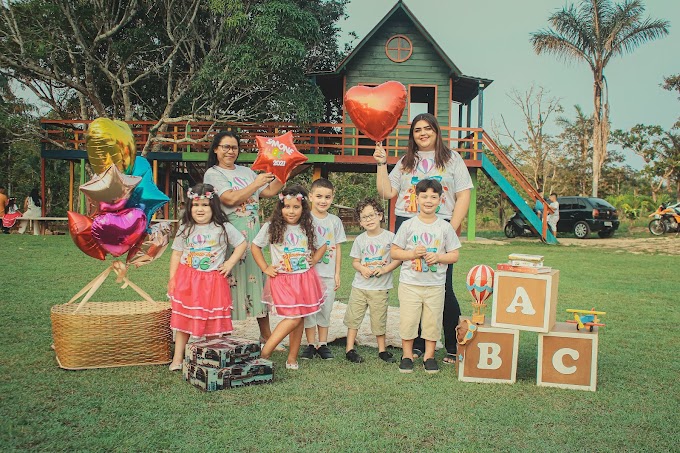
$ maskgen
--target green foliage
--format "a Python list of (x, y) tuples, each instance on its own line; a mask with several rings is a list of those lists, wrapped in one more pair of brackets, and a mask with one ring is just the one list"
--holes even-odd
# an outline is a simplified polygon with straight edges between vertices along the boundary
[[(3, 315), (0, 319), (3, 376), (0, 412), (0, 443), (5, 451), (146, 451), (230, 451), (417, 451), (506, 451), (533, 450), (564, 451), (566, 442), (577, 450), (592, 447), (624, 451), (648, 450), (669, 451), (677, 450), (678, 401), (680, 364), (676, 359), (677, 330), (680, 314), (672, 305), (676, 287), (676, 256), (627, 253), (625, 248), (609, 254), (596, 247), (544, 246), (524, 241), (512, 241), (512, 251), (544, 255), (547, 263), (560, 270), (557, 320), (567, 320), (567, 308), (596, 308), (608, 312), (602, 319), (607, 325), (599, 331), (598, 390), (593, 393), (536, 386), (537, 333), (521, 332), (516, 384), (508, 385), (481, 384), (458, 382), (453, 368), (443, 365), (439, 375), (426, 375), (419, 360), (412, 375), (403, 375), (377, 358), (377, 350), (363, 345), (358, 348), (367, 361), (359, 366), (343, 360), (344, 345), (330, 345), (337, 358), (331, 361), (314, 360), (301, 362), (300, 371), (288, 371), (284, 366), (286, 353), (274, 353), (275, 383), (210, 393), (198, 391), (164, 366), (145, 366), (76, 371), (58, 369), (53, 351), (49, 310), (52, 305), (64, 303), (108, 265), (83, 255), (67, 236), (40, 237), (12, 235), (3, 238), (0, 261), (11, 264), (14, 294), (2, 298)], [(472, 313), (464, 281), (468, 270), (475, 264), (505, 262), (509, 247), (466, 243), (454, 272), (454, 283), (464, 316)], [(129, 272), (128, 277), (158, 300), (165, 300), (169, 255), (168, 251), (157, 262)], [(134, 292), (109, 278), (94, 297), (95, 301), (137, 300)], [(344, 246), (339, 301), (347, 301), (353, 272), (349, 257), (351, 242)], [(413, 420), (432, 420), (415, 429)], [(635, 284), (631, 284), (631, 270), (635, 270)], [(388, 323), (390, 333), (399, 327)], [(659, 366), (634, 366), (649, 362)], [(389, 295), (396, 302), (396, 290)]]

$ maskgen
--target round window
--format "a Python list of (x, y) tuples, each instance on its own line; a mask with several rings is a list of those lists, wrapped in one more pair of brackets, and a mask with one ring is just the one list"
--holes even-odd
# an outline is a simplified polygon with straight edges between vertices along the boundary
[(393, 61), (399, 63), (403, 62), (409, 59), (413, 50), (411, 41), (405, 35), (396, 35), (388, 39), (385, 46), (385, 51), (388, 58)]

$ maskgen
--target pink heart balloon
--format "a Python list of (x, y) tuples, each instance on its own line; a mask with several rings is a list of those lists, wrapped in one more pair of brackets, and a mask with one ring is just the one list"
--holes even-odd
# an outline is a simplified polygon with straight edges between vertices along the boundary
[(91, 232), (92, 236), (102, 248), (117, 258), (127, 252), (134, 244), (136, 244), (145, 233), (146, 223), (146, 216), (143, 210), (136, 208), (130, 208), (114, 213), (107, 213), (96, 216), (92, 223)]

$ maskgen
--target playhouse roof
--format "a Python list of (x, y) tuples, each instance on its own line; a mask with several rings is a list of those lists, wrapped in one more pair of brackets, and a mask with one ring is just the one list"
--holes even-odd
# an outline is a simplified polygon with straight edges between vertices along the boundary
[(441, 59), (448, 67), (450, 71), (450, 75), (455, 81), (468, 82), (464, 85), (472, 84), (476, 87), (481, 82), (485, 87), (491, 84), (493, 80), (484, 78), (466, 75), (458, 68), (425, 28), (418, 20), (402, 0), (398, 0), (396, 3), (384, 17), (339, 64), (335, 70), (315, 73), (312, 75), (337, 75), (343, 72), (346, 68), (348, 64), (361, 50), (364, 46), (373, 36), (397, 11), (401, 10), (412, 21), (416, 28), (432, 46)]

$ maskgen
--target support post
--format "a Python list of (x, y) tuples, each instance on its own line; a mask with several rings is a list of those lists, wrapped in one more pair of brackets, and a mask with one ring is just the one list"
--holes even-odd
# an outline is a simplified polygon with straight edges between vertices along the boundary
[(467, 241), (474, 241), (476, 237), (476, 204), (477, 186), (478, 180), (477, 175), (478, 173), (477, 168), (470, 168), (470, 175), (473, 185), (470, 195), (470, 202), (468, 210)]
[[(79, 182), (81, 187), (85, 182), (85, 159), (81, 159), (79, 167), (80, 169)], [(85, 207), (85, 196), (83, 192), (79, 191), (79, 214), (85, 215), (86, 212)]]
[(45, 158), (41, 157), (41, 208), (42, 216), (45, 217), (46, 215), (46, 207), (45, 184)]
[(74, 193), (75, 173), (74, 165), (74, 161), (69, 161), (69, 199), (68, 206), (69, 206), (68, 210), (73, 212), (74, 201), (73, 197)]

